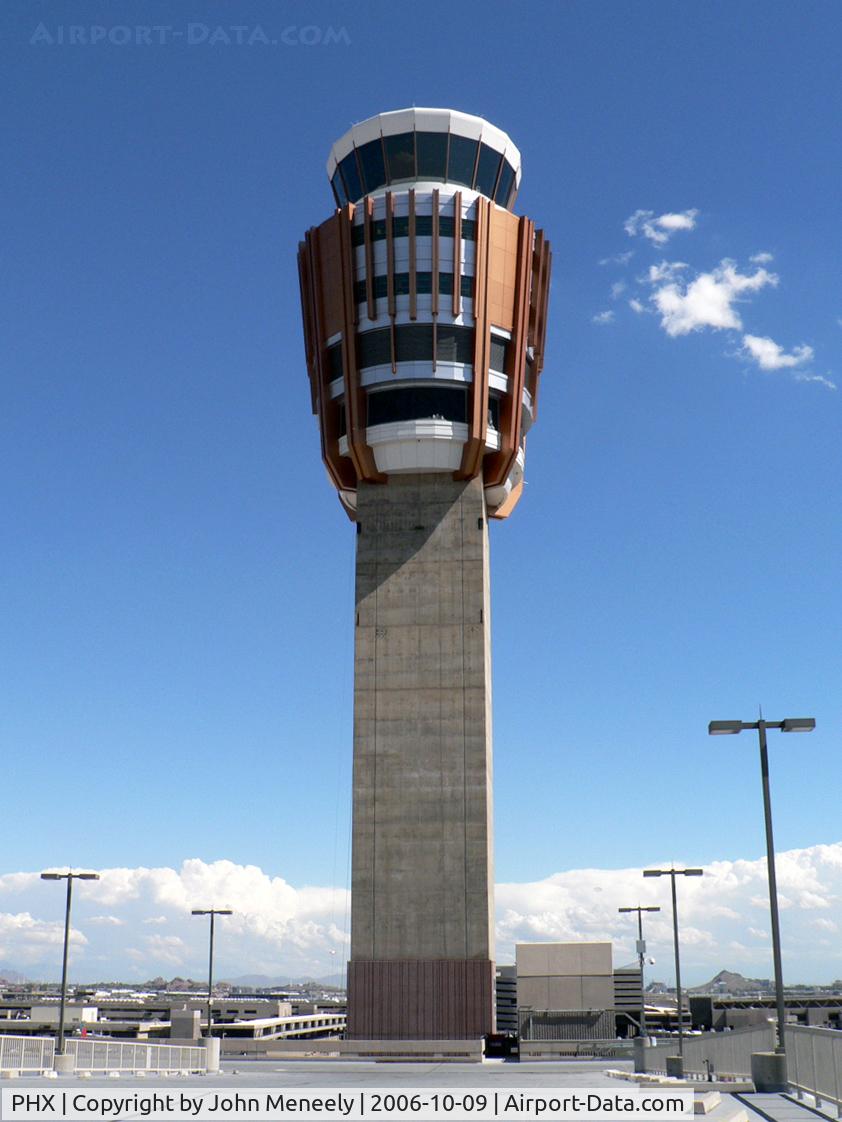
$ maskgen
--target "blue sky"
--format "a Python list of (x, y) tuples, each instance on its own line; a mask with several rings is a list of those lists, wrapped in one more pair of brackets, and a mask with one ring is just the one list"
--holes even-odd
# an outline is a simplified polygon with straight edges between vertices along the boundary
[[(0, 619), (0, 736), (5, 764), (2, 871), (12, 874), (65, 864), (117, 869), (252, 866), (298, 891), (321, 885), (340, 929), (347, 872), (352, 680), (353, 533), (321, 468), (303, 358), (294, 251), (304, 230), (331, 212), (324, 163), (331, 143), (356, 120), (405, 105), (447, 105), (482, 115), (509, 132), (524, 154), (519, 209), (545, 229), (555, 251), (550, 330), (537, 424), (529, 439), (526, 494), (512, 519), (492, 530), (497, 881), (525, 886), (582, 870), (636, 869), (656, 861), (751, 862), (764, 852), (756, 743), (749, 737), (708, 740), (708, 719), (815, 715), (819, 727), (808, 737), (770, 737), (777, 843), (790, 852), (839, 843), (840, 617), (840, 393), (842, 350), (838, 209), (840, 8), (830, 3), (468, 4), (427, 4), (424, 17), (394, 4), (6, 2), (0, 10), (4, 137), (0, 456)], [(0, 913), (53, 925), (62, 907), (46, 885), (30, 896), (0, 899)], [(322, 898), (308, 953), (330, 973)], [(784, 949), (817, 978), (842, 974), (838, 959), (816, 962)], [(0, 965), (23, 962), (25, 948), (0, 928)], [(725, 943), (721, 965), (761, 969)], [(545, 937), (570, 927), (558, 901)], [(201, 970), (199, 939), (180, 959)], [(265, 964), (286, 962), (281, 938)]]

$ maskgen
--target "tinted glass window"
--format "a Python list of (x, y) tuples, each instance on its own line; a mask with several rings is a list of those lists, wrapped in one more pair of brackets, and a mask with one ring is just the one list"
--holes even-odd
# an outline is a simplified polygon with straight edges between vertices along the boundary
[(339, 163), (339, 170), (344, 183), (347, 197), (350, 201), (355, 201), (362, 197), (363, 191), (357, 165), (355, 152), (353, 151)]
[(340, 207), (345, 205), (348, 201), (344, 186), (342, 182), (340, 174), (337, 169), (331, 181), (337, 203)]
[(488, 421), (489, 425), (495, 429), (499, 429), (500, 408), (500, 398), (494, 395), (489, 395)]
[(481, 144), (476, 180), (476, 190), (493, 199), (493, 194), (501, 159), (501, 154), (485, 145)]
[(512, 167), (504, 160), (494, 200), (498, 205), (507, 206), (510, 193), (514, 183), (514, 172)]
[(363, 176), (365, 192), (369, 193), (385, 185), (386, 181), (386, 173), (383, 152), (382, 142), (379, 138), (364, 145), (358, 149), (358, 153)]
[(396, 327), (396, 361), (400, 362), (411, 361), (422, 361), (431, 362), (433, 345), (432, 340), (432, 325), (403, 325)]
[(435, 180), (444, 180), (447, 160), (447, 149), (448, 133), (435, 133), (420, 132), (416, 134), (417, 170), (419, 178)]
[(437, 360), (456, 362), (471, 365), (473, 361), (474, 339), (474, 328), (467, 328), (455, 325), (441, 325), (437, 328)]
[(328, 371), (328, 378), (332, 381), (343, 376), (341, 342), (339, 342), (327, 348), (326, 355), (326, 363)]
[(465, 389), (434, 386), (419, 386), (393, 389), (371, 393), (368, 398), (368, 425), (374, 425), (397, 421), (424, 419), (441, 419), (464, 423), (466, 419), (467, 397)]
[(490, 343), (490, 367), (494, 370), (503, 373), (507, 372), (506, 360), (507, 362), (508, 341), (496, 336), (492, 335)]
[(384, 138), (390, 180), (414, 178), (415, 170), (414, 133), (410, 132)]
[(391, 360), (391, 352), (390, 331), (389, 328), (365, 332), (357, 336), (358, 365), (360, 369), (378, 365), (390, 364)]
[[(432, 215), (416, 215), (416, 237), (432, 236)], [(393, 233), (395, 237), (404, 237), (408, 235), (408, 216), (396, 216), (393, 221)], [(453, 216), (440, 215), (440, 237), (453, 237)], [(475, 224), (473, 220), (463, 218), (461, 228), (462, 238), (468, 240), (475, 240)], [(372, 239), (376, 241), (385, 239), (385, 220), (377, 219), (372, 222)], [(352, 241), (354, 246), (360, 246), (364, 244), (364, 227), (362, 223), (353, 225), (352, 233)]]
[(477, 152), (478, 142), (455, 134), (451, 134), (447, 179), (452, 182), (458, 183), (471, 187), (473, 183), (473, 175)]
[[(397, 325), (395, 333), (396, 361), (432, 361), (432, 325), (428, 324)], [(473, 361), (474, 329), (466, 327), (442, 324), (437, 327), (437, 360), (458, 362), (470, 365)], [(388, 328), (364, 332), (357, 337), (358, 365), (360, 369), (378, 365), (385, 365), (391, 362), (390, 330)]]

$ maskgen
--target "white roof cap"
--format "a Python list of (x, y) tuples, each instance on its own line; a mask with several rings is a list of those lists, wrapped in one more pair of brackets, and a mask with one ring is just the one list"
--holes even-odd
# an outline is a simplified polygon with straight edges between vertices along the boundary
[(333, 145), (327, 163), (328, 178), (332, 179), (338, 163), (354, 149), (380, 136), (389, 136), (411, 131), (428, 132), (448, 132), (478, 140), (505, 156), (515, 173), (515, 185), (519, 188), (521, 177), (521, 159), (519, 150), (506, 133), (480, 117), (454, 110), (435, 108), (411, 108), (379, 114), (353, 126)]

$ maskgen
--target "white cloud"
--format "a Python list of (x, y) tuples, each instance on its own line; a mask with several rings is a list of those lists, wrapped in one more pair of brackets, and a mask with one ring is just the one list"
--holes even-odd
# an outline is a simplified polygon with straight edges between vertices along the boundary
[(638, 210), (626, 220), (623, 227), (629, 236), (642, 235), (654, 244), (660, 246), (666, 244), (677, 231), (695, 229), (698, 210), (694, 208), (679, 213), (667, 212), (656, 217), (652, 210)]
[(803, 344), (795, 347), (791, 353), (787, 354), (782, 347), (769, 337), (765, 337), (746, 334), (743, 337), (743, 348), (748, 355), (755, 360), (761, 369), (770, 371), (800, 366), (812, 360), (814, 353), (810, 346)]
[(611, 298), (616, 300), (626, 290), (627, 286), (626, 281), (620, 280), (611, 285)]
[(829, 378), (821, 375), (800, 373), (794, 375), (794, 379), (799, 382), (814, 383), (820, 384), (833, 391), (837, 390), (837, 385)]
[(634, 255), (634, 251), (632, 250), (626, 252), (599, 260), (598, 264), (601, 266), (613, 265), (614, 264), (624, 265), (628, 263)]
[(629, 306), (636, 314), (642, 314), (647, 310), (638, 298), (633, 298), (628, 301)]
[(661, 315), (661, 325), (668, 335), (675, 337), (707, 327), (715, 329), (741, 329), (742, 322), (734, 305), (748, 294), (778, 283), (777, 276), (760, 267), (751, 275), (741, 274), (733, 261), (725, 259), (712, 272), (699, 274), (690, 282), (684, 285), (679, 279), (669, 279), (654, 291), (652, 299)]
[(613, 310), (608, 310), (595, 314), (592, 318), (592, 323), (599, 325), (606, 325), (612, 322), (616, 316)]
[(752, 255), (749, 259), (751, 263), (759, 264), (761, 265), (770, 263), (774, 258), (770, 252), (763, 251)]
[[(26, 966), (39, 961), (45, 953), (60, 955), (64, 939), (64, 925), (62, 921), (46, 921), (34, 918), (29, 911), (20, 913), (0, 913), (0, 961)], [(77, 952), (88, 944), (88, 939), (79, 931), (71, 927), (70, 942)]]
[(183, 966), (189, 950), (183, 939), (177, 936), (155, 934), (144, 938), (145, 947), (144, 956), (152, 963), (164, 963), (171, 966)]
[(650, 266), (647, 275), (648, 282), (654, 285), (666, 281), (673, 281), (679, 279), (681, 272), (689, 267), (686, 263), (680, 261), (670, 262), (663, 260), (657, 265)]
[(812, 926), (820, 930), (824, 930), (833, 933), (838, 932), (839, 928), (837, 923), (831, 920), (822, 917), (811, 921)]
[[(254, 866), (190, 859), (177, 868), (102, 870), (102, 881), (91, 885), (115, 902), (105, 911), (93, 892), (78, 897), (70, 973), (75, 980), (94, 981), (115, 977), (143, 980), (158, 974), (202, 977), (206, 967), (208, 920), (190, 917), (190, 907), (229, 906), (235, 911), (216, 925), (217, 974), (221, 979), (246, 973), (319, 977), (343, 970), (349, 944), (345, 925), (349, 899), (344, 888), (299, 887)], [(559, 872), (539, 881), (498, 884), (496, 897), (498, 961), (513, 961), (515, 941), (604, 939), (613, 943), (615, 964), (631, 962), (635, 957), (636, 918), (619, 914), (616, 908), (638, 902), (663, 908), (645, 919), (645, 937), (658, 966), (648, 976), (671, 980), (672, 924), (668, 878), (644, 880), (638, 868), (578, 869)], [(769, 976), (767, 867), (764, 858), (707, 862), (704, 877), (688, 879), (680, 884), (681, 922), (688, 984), (698, 984), (725, 967), (754, 977)], [(820, 981), (842, 976), (842, 943), (832, 938), (842, 926), (842, 841), (777, 854), (785, 975), (793, 980)], [(46, 896), (36, 878), (16, 881), (19, 904), (14, 913), (0, 913), (0, 963), (39, 978), (59, 977), (63, 923), (41, 917), (60, 913), (51, 895)], [(820, 947), (819, 937), (831, 936), (832, 946)], [(663, 862), (664, 854), (653, 853), (651, 864)]]

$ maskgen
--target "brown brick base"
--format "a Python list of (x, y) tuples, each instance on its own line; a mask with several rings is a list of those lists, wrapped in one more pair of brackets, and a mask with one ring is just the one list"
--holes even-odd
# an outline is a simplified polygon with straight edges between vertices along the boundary
[(474, 1039), (494, 1030), (494, 964), (487, 960), (351, 960), (348, 965), (348, 1039), (392, 1039), (397, 1040)]

